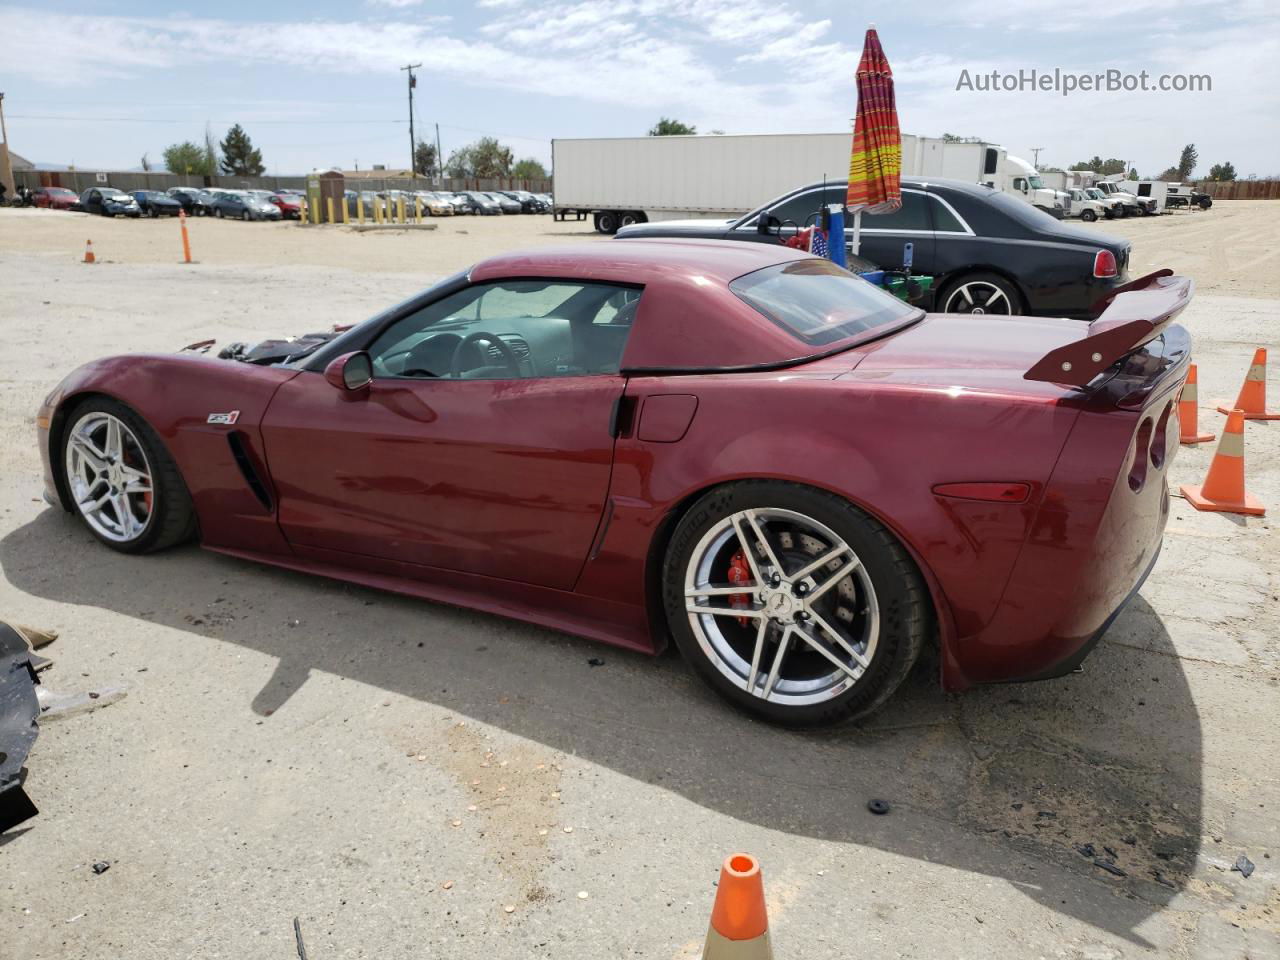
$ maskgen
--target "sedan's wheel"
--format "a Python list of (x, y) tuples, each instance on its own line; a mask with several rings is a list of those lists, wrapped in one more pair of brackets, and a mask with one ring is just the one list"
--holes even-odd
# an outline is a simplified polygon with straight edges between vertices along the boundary
[(244, 210), (241, 214), (241, 220), (248, 222), (251, 218), (251, 214), (248, 210)]
[(705, 496), (684, 515), (673, 536), (664, 568), (664, 602), (670, 627), (680, 650), (704, 679), (731, 702), (773, 721), (794, 725), (825, 724), (864, 715), (878, 708), (900, 684), (915, 661), (930, 625), (930, 609), (924, 587), (909, 555), (883, 526), (839, 497), (802, 486), (770, 481), (748, 481), (725, 486)]
[(143, 420), (122, 404), (106, 398), (94, 398), (72, 410), (62, 441), (63, 461), (67, 489), (79, 515), (98, 539), (121, 552), (142, 553), (166, 547), (186, 539), (193, 532), (194, 516), (189, 495), (175, 465), (159, 439)]
[(223, 210), (220, 206), (215, 209), (215, 214), (216, 218), (223, 218), (224, 214)]
[(941, 312), (952, 313), (1015, 315), (1021, 312), (1019, 296), (1011, 284), (1003, 278), (993, 274), (971, 274), (950, 285), (941, 300)]

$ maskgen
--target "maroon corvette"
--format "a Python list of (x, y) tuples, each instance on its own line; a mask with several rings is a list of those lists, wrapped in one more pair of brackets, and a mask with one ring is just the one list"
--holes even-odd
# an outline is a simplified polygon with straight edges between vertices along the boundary
[(926, 645), (937, 647), (944, 688), (1058, 676), (1078, 666), (1154, 564), (1168, 512), (1166, 468), (1179, 442), (1173, 405), (1191, 359), (1188, 333), (1170, 321), (1191, 299), (1192, 282), (1161, 271), (1121, 288), (1095, 321), (924, 314), (825, 261), (779, 247), (728, 242), (631, 240), (496, 256), (345, 332), (199, 354), (114, 356), (70, 374), (45, 401), (37, 420), (49, 501), (77, 514), (107, 547), (140, 554), (197, 537), (209, 550), (519, 618), (638, 650), (660, 651), (671, 636), (698, 674), (730, 701), (783, 724), (823, 724), (873, 711), (893, 693)]

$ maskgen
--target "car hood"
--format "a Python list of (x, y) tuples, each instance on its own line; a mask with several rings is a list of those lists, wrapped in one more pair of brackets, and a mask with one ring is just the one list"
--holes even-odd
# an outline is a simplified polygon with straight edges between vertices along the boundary
[(737, 219), (687, 219), (685, 220), (666, 220), (655, 222), (636, 224), (621, 228), (616, 235), (619, 238), (654, 237), (673, 237), (719, 238), (735, 223)]

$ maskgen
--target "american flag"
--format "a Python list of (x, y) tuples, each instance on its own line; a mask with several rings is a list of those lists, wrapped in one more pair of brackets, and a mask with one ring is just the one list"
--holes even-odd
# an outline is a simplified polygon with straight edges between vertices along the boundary
[(830, 258), (827, 236), (826, 232), (815, 226), (812, 230), (810, 238), (809, 252), (815, 255), (825, 258)]

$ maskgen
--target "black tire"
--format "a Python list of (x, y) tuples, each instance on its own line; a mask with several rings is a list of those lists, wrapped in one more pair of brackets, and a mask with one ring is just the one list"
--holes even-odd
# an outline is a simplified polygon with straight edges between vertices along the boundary
[(1116, 207), (1116, 216), (1122, 219), (1128, 216), (1128, 211), (1126, 207), (1121, 204)]
[(148, 207), (147, 214), (149, 217), (154, 219), (159, 217), (159, 212), (157, 208), (153, 207)]
[[(963, 286), (974, 283), (997, 287), (1008, 301), (1009, 306), (1008, 315), (1021, 315), (1025, 308), (1020, 294), (1011, 281), (997, 274), (986, 272), (975, 272), (966, 274), (949, 281), (936, 297), (935, 304), (936, 312), (947, 312), (947, 304), (953, 293)], [(993, 309), (985, 310), (955, 310), (949, 312), (964, 313), (977, 313), (984, 312), (994, 315), (1003, 315), (1003, 311)]]
[(216, 218), (224, 218), (224, 213), (221, 207), (215, 207), (214, 212)]
[(611, 235), (617, 232), (619, 225), (619, 214), (615, 211), (600, 211), (595, 216), (595, 229), (602, 233)]
[(1085, 222), (1092, 222), (1096, 221), (1097, 217), (1096, 213), (1092, 209), (1087, 209), (1081, 212), (1081, 220)]
[(132, 540), (121, 542), (104, 537), (86, 522), (77, 509), (76, 514), (96, 538), (111, 549), (128, 554), (145, 554), (165, 549), (189, 540), (196, 532), (196, 517), (189, 492), (178, 468), (163, 443), (145, 420), (129, 407), (113, 399), (99, 396), (86, 399), (69, 411), (59, 446), (57, 468), (61, 472), (65, 472), (67, 442), (72, 428), (86, 413), (99, 412), (110, 414), (125, 423), (133, 433), (151, 465), (153, 498), (152, 512), (142, 533)]
[[(727, 484), (704, 495), (680, 519), (669, 543), (663, 565), (662, 598), (668, 624), (677, 646), (696, 673), (719, 695), (741, 709), (777, 724), (797, 727), (830, 725), (866, 716), (883, 705), (906, 678), (928, 638), (933, 635), (933, 609), (927, 589), (910, 555), (883, 525), (839, 496), (798, 484), (768, 480), (750, 480)], [(694, 552), (707, 531), (724, 518), (740, 510), (778, 508), (795, 511), (826, 525), (855, 551), (872, 582), (880, 611), (880, 632), (870, 664), (860, 678), (837, 696), (816, 704), (786, 705), (761, 700), (729, 680), (704, 652), (690, 624), (683, 589), (686, 570)]]
[(1213, 204), (1212, 198), (1206, 196), (1199, 199), (1197, 202), (1199, 206), (1202, 210), (1207, 210), (1211, 208)]
[(248, 222), (253, 218), (249, 210), (243, 210), (241, 216), (242, 221)]
[(621, 214), (619, 222), (620, 227), (630, 226), (639, 223), (647, 222), (644, 214), (634, 211), (628, 211)]

